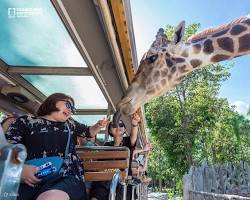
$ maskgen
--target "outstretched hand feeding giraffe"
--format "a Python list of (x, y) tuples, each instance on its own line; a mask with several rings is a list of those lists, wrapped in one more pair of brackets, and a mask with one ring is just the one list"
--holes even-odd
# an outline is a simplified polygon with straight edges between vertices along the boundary
[(125, 115), (129, 115), (135, 112), (140, 106), (154, 98), (158, 97), (166, 93), (175, 86), (180, 83), (183, 77), (194, 70), (205, 66), (211, 64), (230, 59), (250, 53), (250, 19), (248, 15), (247, 17), (242, 17), (231, 22), (215, 28), (211, 28), (192, 36), (185, 42), (183, 39), (185, 27), (185, 23), (181, 22), (177, 27), (175, 31), (175, 37), (173, 41), (169, 41), (164, 33), (164, 29), (160, 29), (157, 34), (156, 39), (147, 53), (143, 56), (138, 70), (133, 81), (131, 83), (124, 98), (118, 103), (117, 109)]

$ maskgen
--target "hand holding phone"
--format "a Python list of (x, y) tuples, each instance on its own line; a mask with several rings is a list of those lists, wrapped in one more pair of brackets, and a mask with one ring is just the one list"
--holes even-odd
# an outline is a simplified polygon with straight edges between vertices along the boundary
[(48, 162), (44, 164), (39, 167), (40, 171), (39, 169), (39, 172), (35, 174), (36, 176), (36, 177), (40, 178), (48, 175), (54, 172), (54, 168), (53, 170), (52, 163), (50, 162)]
[(43, 169), (39, 171), (36, 175), (38, 178), (41, 178), (46, 176), (54, 172), (55, 171), (53, 167), (51, 166), (48, 167)]

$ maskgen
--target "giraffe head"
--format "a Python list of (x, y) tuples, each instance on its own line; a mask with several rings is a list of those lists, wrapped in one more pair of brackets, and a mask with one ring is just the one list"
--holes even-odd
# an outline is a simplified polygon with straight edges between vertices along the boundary
[(231, 22), (215, 28), (211, 28), (193, 35), (185, 42), (183, 41), (184, 31), (184, 22), (181, 22), (177, 27), (175, 31), (175, 36), (173, 41), (169, 41), (165, 35), (163, 29), (160, 29), (157, 34), (156, 39), (147, 53), (143, 56), (138, 70), (133, 81), (131, 83), (124, 98), (118, 103), (118, 110), (127, 115), (134, 113), (142, 104), (148, 102), (152, 99), (160, 96), (164, 94), (181, 82), (182, 79), (186, 74), (204, 66), (248, 54), (250, 54), (250, 17), (246, 16), (237, 19)]
[(123, 114), (128, 115), (134, 113), (138, 108), (141, 104), (148, 102), (152, 99), (160, 96), (168, 91), (172, 86), (173, 82), (169, 81), (175, 76), (177, 70), (176, 65), (178, 61), (178, 57), (177, 52), (182, 48), (184, 32), (185, 28), (185, 22), (183, 21), (176, 28), (174, 37), (173, 41), (168, 40), (162, 28), (157, 32), (156, 38), (147, 53), (145, 53), (141, 61), (137, 72), (127, 91), (126, 95), (119, 103), (117, 107)]

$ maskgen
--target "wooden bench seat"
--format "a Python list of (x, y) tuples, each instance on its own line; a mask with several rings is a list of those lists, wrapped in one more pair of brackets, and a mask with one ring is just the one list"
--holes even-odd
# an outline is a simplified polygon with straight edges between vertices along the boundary
[(112, 178), (117, 169), (121, 170), (121, 174), (122, 180), (124, 183), (127, 178), (128, 174), (129, 162), (130, 152), (128, 148), (126, 147), (115, 147), (100, 146), (96, 147), (77, 147), (77, 152), (79, 156), (83, 162), (85, 173), (85, 180), (88, 181), (107, 181), (112, 180)]

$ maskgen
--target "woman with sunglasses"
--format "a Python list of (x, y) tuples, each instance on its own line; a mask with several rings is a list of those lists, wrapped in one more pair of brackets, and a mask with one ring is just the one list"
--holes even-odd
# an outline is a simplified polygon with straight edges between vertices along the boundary
[[(109, 142), (107, 142), (103, 145), (108, 146), (124, 146), (129, 148), (130, 150), (130, 155), (129, 170), (128, 175), (132, 175), (131, 164), (133, 152), (135, 148), (136, 144), (137, 137), (138, 131), (138, 125), (140, 121), (140, 116), (136, 113), (132, 115), (131, 122), (131, 127), (130, 136), (126, 136), (126, 127), (123, 121), (121, 119), (119, 122), (119, 126), (118, 128), (114, 128), (111, 123), (109, 124), (108, 128), (108, 132), (111, 137), (113, 137), (113, 141)], [(109, 194), (110, 182), (105, 181), (107, 182), (94, 182), (92, 186), (90, 194), (91, 198), (91, 200), (108, 200), (109, 196)], [(116, 200), (122, 200), (122, 195), (123, 193), (121, 185), (118, 185), (118, 187), (116, 193)], [(128, 187), (127, 199), (130, 200), (132, 196), (132, 187)]]
[(89, 127), (83, 124), (77, 122), (71, 118), (72, 115), (75, 111), (73, 98), (67, 95), (60, 93), (56, 93), (49, 96), (40, 106), (37, 112), (37, 116), (27, 115), (19, 117), (10, 127), (6, 135), (7, 139), (12, 143), (21, 143), (25, 145), (27, 149), (27, 160), (28, 160), (53, 156), (60, 156), (65, 159), (64, 154), (68, 139), (69, 131), (71, 136), (69, 146), (69, 153), (62, 166), (63, 170), (59, 177), (53, 178), (44, 183), (35, 175), (39, 170), (39, 168), (32, 165), (24, 165), (21, 177), (22, 184), (21, 182), (17, 198), (19, 200), (45, 200), (50, 199), (57, 200), (82, 200), (86, 199), (86, 194), (83, 173), (83, 169), (79, 157), (77, 156), (75, 148), (77, 137), (95, 137), (98, 132), (107, 125), (107, 120), (99, 120), (94, 126)]

